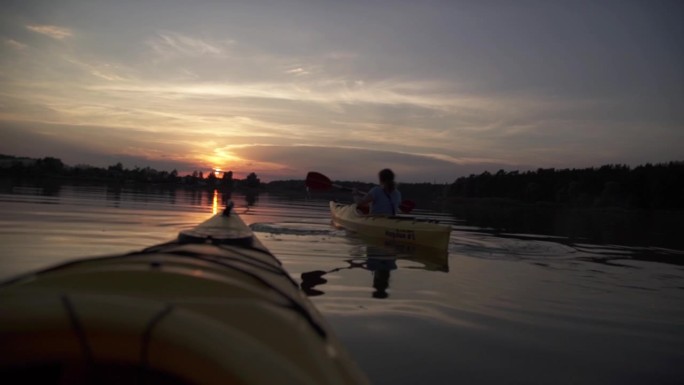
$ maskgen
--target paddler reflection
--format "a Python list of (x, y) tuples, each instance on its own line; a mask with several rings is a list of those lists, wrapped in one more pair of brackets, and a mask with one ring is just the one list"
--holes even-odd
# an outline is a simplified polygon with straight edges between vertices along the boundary
[(301, 288), (308, 296), (317, 296), (325, 293), (319, 289), (315, 288), (328, 282), (323, 276), (327, 274), (342, 270), (359, 268), (367, 270), (372, 273), (372, 286), (374, 290), (372, 293), (373, 298), (383, 299), (389, 297), (388, 290), (390, 286), (390, 272), (397, 269), (396, 257), (387, 254), (386, 250), (369, 246), (366, 249), (366, 257), (362, 259), (356, 258), (346, 260), (348, 266), (333, 269), (326, 272), (319, 270), (301, 273), (301, 277), (302, 281)]
[(366, 254), (367, 258), (366, 269), (373, 273), (373, 285), (374, 290), (372, 294), (373, 298), (383, 299), (389, 297), (389, 293), (387, 291), (390, 285), (390, 272), (397, 269), (396, 258), (396, 254), (383, 247), (380, 247), (368, 245), (366, 248)]
[(376, 290), (372, 293), (372, 297), (381, 299), (389, 297), (387, 290), (389, 288), (390, 276), (390, 271), (397, 269), (396, 260), (395, 258), (385, 258), (369, 257), (367, 261), (366, 268), (373, 273), (373, 288)]
[[(357, 249), (358, 253), (352, 253), (355, 257), (345, 260), (347, 266), (337, 268), (327, 271), (318, 270), (301, 273), (301, 288), (308, 296), (317, 296), (325, 293), (319, 287), (328, 282), (323, 275), (349, 269), (363, 269), (372, 272), (372, 297), (381, 299), (389, 297), (391, 271), (397, 269), (397, 259), (420, 263), (401, 267), (408, 269), (419, 269), (428, 271), (449, 272), (448, 255), (447, 250), (438, 250), (411, 245), (391, 244), (384, 243), (376, 245), (368, 244), (361, 248)], [(368, 240), (369, 244), (373, 240)]]

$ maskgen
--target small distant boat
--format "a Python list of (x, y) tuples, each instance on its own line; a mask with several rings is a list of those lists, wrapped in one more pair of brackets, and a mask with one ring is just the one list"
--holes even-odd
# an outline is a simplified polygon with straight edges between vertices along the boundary
[(235, 213), (228, 210), (214, 216), (191, 230), (181, 232), (176, 240), (137, 252), (118, 256), (83, 259), (19, 277), (0, 285), (0, 374), (7, 383), (88, 383), (108, 384), (121, 383), (176, 384), (367, 384), (368, 380), (351, 359), (322, 317), (273, 255), (256, 239), (251, 230)]
[(417, 219), (412, 217), (396, 216), (385, 216), (367, 215), (360, 212), (355, 204), (343, 204), (331, 201), (330, 206), (333, 221), (335, 225), (358, 233), (363, 236), (390, 242), (408, 244), (444, 250), (448, 249), (451, 230), (451, 226), (446, 225), (430, 220)]

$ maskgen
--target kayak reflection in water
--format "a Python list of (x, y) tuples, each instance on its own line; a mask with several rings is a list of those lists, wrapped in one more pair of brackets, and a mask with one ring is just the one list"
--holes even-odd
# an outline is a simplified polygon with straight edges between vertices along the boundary
[(300, 285), (302, 291), (309, 296), (318, 296), (324, 294), (324, 292), (314, 287), (327, 283), (327, 280), (322, 277), (326, 274), (336, 272), (342, 270), (360, 268), (371, 271), (373, 275), (373, 281), (372, 286), (375, 290), (372, 294), (373, 298), (383, 299), (389, 296), (388, 292), (390, 275), (391, 270), (397, 269), (396, 258), (386, 258), (370, 257), (360, 262), (353, 259), (346, 260), (349, 266), (333, 269), (327, 272), (319, 270), (307, 272), (302, 272), (301, 277), (302, 281)]
[(396, 187), (395, 179), (395, 175), (393, 171), (389, 169), (383, 169), (378, 173), (380, 185), (372, 188), (367, 194), (360, 196), (358, 189), (353, 189), (354, 201), (360, 209), (370, 204), (370, 214), (379, 215), (397, 215), (399, 212), (399, 207), (402, 200), (401, 194)]

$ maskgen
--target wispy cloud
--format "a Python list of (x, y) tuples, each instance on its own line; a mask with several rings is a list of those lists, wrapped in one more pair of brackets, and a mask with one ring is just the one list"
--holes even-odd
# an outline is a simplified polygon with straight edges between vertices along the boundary
[(147, 45), (157, 54), (166, 58), (178, 56), (186, 56), (193, 57), (209, 55), (212, 56), (221, 56), (227, 54), (227, 49), (234, 41), (228, 40), (217, 42), (169, 31), (162, 31), (146, 41)]
[(491, 159), (460, 159), (408, 152), (384, 150), (380, 148), (373, 149), (331, 145), (312, 146), (290, 145), (260, 145), (248, 146), (226, 146), (222, 151), (240, 159), (242, 164), (252, 165), (260, 175), (275, 177), (284, 172), (302, 176), (312, 168), (339, 179), (354, 179), (375, 180), (377, 171), (389, 165), (397, 171), (401, 181), (432, 181), (445, 182), (452, 181), (456, 176), (474, 172), (485, 165), (492, 169), (507, 167), (503, 162)]
[(312, 72), (301, 67), (298, 67), (290, 69), (284, 72), (291, 75), (300, 76), (308, 75)]
[(68, 28), (51, 25), (27, 25), (26, 28), (32, 31), (58, 40), (62, 40), (69, 37), (73, 36), (73, 32)]
[(98, 78), (110, 81), (119, 81), (126, 80), (126, 78), (120, 74), (124, 71), (116, 65), (104, 62), (96, 61), (89, 62), (70, 56), (65, 56), (64, 59), (68, 62)]
[[(149, 83), (145, 84), (102, 85), (101, 90), (150, 93), (155, 95), (172, 94), (207, 97), (240, 97), (274, 99), (331, 104), (335, 103), (384, 105), (411, 105), (438, 110), (465, 109), (477, 109), (484, 105), (493, 105), (492, 100), (470, 95), (447, 94), (438, 83), (419, 81), (394, 81), (390, 80), (375, 82), (329, 78), (319, 78), (306, 82), (281, 82), (243, 83), (227, 82), (160, 84)], [(298, 70), (292, 73), (302, 73)], [(517, 104), (523, 104), (523, 99)]]
[(18, 50), (23, 50), (27, 48), (28, 47), (27, 45), (10, 38), (5, 38), (4, 40), (4, 44)]

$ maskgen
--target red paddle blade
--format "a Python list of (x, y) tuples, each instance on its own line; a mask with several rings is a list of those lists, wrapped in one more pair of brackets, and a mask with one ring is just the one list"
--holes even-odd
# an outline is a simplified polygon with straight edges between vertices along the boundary
[(410, 213), (414, 209), (416, 205), (414, 201), (408, 200), (404, 200), (400, 203), (399, 208), (403, 213)]
[(313, 190), (328, 190), (332, 188), (332, 183), (330, 179), (326, 176), (320, 173), (311, 171), (307, 174), (306, 181), (306, 186)]

